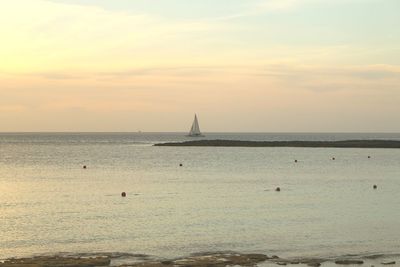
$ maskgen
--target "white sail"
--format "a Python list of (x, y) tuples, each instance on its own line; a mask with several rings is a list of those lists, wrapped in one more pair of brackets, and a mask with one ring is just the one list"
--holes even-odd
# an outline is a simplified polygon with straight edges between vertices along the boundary
[(191, 129), (189, 133), (189, 136), (194, 137), (199, 137), (204, 136), (201, 133), (197, 117), (196, 113), (195, 116)]

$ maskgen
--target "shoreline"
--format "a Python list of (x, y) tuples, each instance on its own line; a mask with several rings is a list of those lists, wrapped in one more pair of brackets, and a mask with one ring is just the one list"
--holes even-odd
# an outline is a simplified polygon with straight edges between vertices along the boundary
[(374, 266), (378, 265), (383, 266), (396, 266), (400, 260), (400, 254), (391, 254), (347, 255), (335, 257), (299, 257), (281, 258), (275, 255), (269, 255), (258, 253), (241, 253), (230, 251), (223, 251), (221, 252), (213, 252), (195, 253), (188, 256), (169, 259), (155, 257), (143, 254), (117, 253), (93, 253), (71, 254), (66, 253), (20, 258), (11, 258), (0, 261), (0, 267), (83, 267), (109, 266), (128, 267), (212, 267), (239, 266), (259, 266), (264, 267), (271, 266), (294, 265), (300, 265), (312, 267), (327, 266), (325, 267), (338, 266)]
[(400, 141), (392, 140), (353, 140), (331, 141), (251, 141), (231, 140), (227, 140), (218, 139), (214, 140), (197, 140), (180, 142), (176, 142), (160, 143), (154, 144), (154, 146), (171, 146), (178, 147), (176, 146), (189, 147), (292, 147), (315, 148), (390, 148), (394, 149), (396, 148), (400, 148)]

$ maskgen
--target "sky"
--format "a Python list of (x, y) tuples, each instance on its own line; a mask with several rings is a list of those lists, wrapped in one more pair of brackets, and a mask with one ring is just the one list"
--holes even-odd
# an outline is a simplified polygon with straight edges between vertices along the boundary
[(198, 114), (201, 130), (208, 132), (400, 132), (400, 1), (395, 0), (113, 0), (15, 0), (0, 2), (0, 131), (7, 132), (27, 131), (91, 131), (109, 132), (132, 131), (155, 132), (183, 132), (189, 130), (195, 113)]

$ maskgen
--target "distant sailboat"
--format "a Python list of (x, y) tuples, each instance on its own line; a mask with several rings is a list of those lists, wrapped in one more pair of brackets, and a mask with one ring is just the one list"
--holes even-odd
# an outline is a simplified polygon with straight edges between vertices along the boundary
[(204, 135), (203, 136), (200, 130), (198, 121), (196, 113), (194, 119), (192, 126), (188, 135), (188, 136), (193, 137), (203, 137)]

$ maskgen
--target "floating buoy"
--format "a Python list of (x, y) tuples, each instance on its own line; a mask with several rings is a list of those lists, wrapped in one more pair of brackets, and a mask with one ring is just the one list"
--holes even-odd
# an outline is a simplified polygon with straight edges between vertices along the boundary
[(372, 156), (368, 156), (368, 159), (372, 158), (370, 157)]
[(122, 192), (121, 195), (122, 197), (126, 197), (126, 192)]
[(299, 161), (297, 159), (293, 162), (297, 163)]
[(182, 167), (183, 165), (184, 164), (180, 163), (179, 166)]
[(280, 187), (278, 187), (274, 190), (277, 192), (280, 192), (281, 191)]
[(377, 189), (377, 185), (373, 185), (373, 189)]
[(85, 165), (84, 164), (83, 169), (87, 169), (87, 166)]
[(335, 157), (332, 157), (332, 160), (335, 160)]

